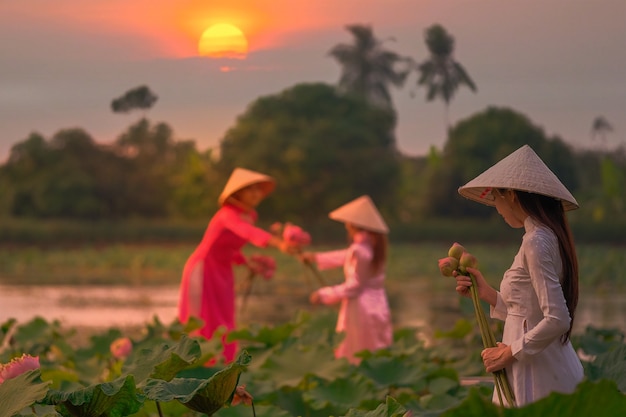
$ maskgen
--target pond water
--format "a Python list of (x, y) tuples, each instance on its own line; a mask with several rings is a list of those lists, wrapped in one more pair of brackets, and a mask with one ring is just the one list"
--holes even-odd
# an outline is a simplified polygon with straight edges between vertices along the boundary
[[(139, 286), (12, 286), (0, 285), (0, 323), (12, 318), (24, 323), (38, 316), (50, 321), (59, 320), (63, 326), (96, 328), (138, 326), (152, 321), (155, 316), (166, 325), (175, 320), (178, 291), (178, 286), (143, 287)], [(455, 293), (433, 293), (418, 282), (387, 287), (395, 327), (419, 327), (426, 337), (434, 329), (447, 330), (463, 315), (458, 309), (459, 299)], [(237, 314), (238, 324), (243, 325), (255, 322), (271, 325), (291, 321), (299, 310), (310, 310), (333, 307), (308, 305), (308, 288), (290, 289), (288, 293), (281, 291), (265, 294), (252, 293), (245, 306), (245, 310), (240, 309)], [(575, 332), (581, 332), (588, 325), (604, 328), (617, 328), (626, 333), (626, 294), (612, 294), (590, 295), (582, 292), (577, 313)], [(241, 298), (237, 303), (241, 308)]]

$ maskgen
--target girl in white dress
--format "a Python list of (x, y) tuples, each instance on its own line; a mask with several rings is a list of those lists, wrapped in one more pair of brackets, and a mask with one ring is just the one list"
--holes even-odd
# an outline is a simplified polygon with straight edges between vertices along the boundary
[[(494, 207), (510, 227), (525, 229), (520, 248), (511, 266), (504, 274), (499, 291), (488, 285), (479, 269), (467, 268), (476, 278), (479, 297), (490, 304), (491, 318), (504, 320), (503, 340), (496, 347), (484, 349), (481, 354), (487, 373), (505, 369), (518, 406), (533, 402), (554, 392), (572, 393), (584, 377), (582, 365), (570, 341), (578, 298), (578, 267), (576, 251), (565, 211), (578, 208), (578, 204), (572, 195), (529, 146), (525, 145), (459, 189), (459, 193), (465, 197)], [(470, 278), (462, 275), (456, 275), (458, 294), (469, 296)], [(498, 401), (494, 392), (494, 402)]]

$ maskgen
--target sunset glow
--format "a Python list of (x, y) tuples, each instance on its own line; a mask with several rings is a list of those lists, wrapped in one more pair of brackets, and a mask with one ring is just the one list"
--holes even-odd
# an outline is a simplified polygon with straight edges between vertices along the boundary
[(199, 41), (198, 48), (199, 55), (214, 58), (224, 58), (245, 59), (248, 49), (248, 42), (245, 36), (241, 30), (234, 26), (229, 24), (217, 24), (210, 27), (204, 31)]

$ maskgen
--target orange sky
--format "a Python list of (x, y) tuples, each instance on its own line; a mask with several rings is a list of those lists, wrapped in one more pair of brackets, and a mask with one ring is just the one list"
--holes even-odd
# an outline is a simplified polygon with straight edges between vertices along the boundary
[[(109, 100), (140, 84), (148, 84), (160, 98), (148, 115), (151, 120), (168, 122), (180, 138), (196, 140), (199, 148), (216, 147), (223, 136), (249, 104), (262, 95), (276, 94), (301, 82), (337, 83), (341, 68), (327, 53), (333, 45), (352, 41), (344, 26), (355, 23), (371, 25), (379, 39), (390, 39), (389, 48), (420, 61), (428, 57), (423, 38), (424, 30), (435, 22), (443, 25), (455, 38), (455, 58), (463, 64), (478, 86), (477, 94), (460, 89), (449, 108), (452, 124), (494, 105), (510, 107), (528, 116), (533, 123), (575, 145), (589, 145), (589, 130), (593, 119), (602, 114), (616, 129), (610, 136), (615, 143), (626, 142), (626, 74), (626, 1), (620, 0), (147, 0), (0, 0), (0, 161), (5, 159), (10, 147), (36, 130), (47, 138), (63, 128), (82, 127), (98, 141), (110, 142), (135, 120), (135, 115), (111, 114)], [(397, 139), (400, 150), (410, 154), (425, 154), (431, 146), (442, 147), (445, 139), (442, 102), (426, 102), (413, 75), (404, 88), (391, 91), (398, 114)], [(245, 61), (233, 63), (196, 57), (200, 34), (213, 23), (232, 23), (246, 34), (250, 48)]]
[[(22, 16), (46, 26), (58, 24), (84, 32), (112, 32), (145, 38), (153, 46), (145, 53), (163, 57), (188, 57), (196, 54), (197, 42), (204, 30), (216, 23), (229, 23), (238, 27), (247, 35), (251, 51), (282, 46), (289, 43), (289, 35), (295, 32), (305, 33), (309, 31), (345, 25), (353, 6), (375, 10), (383, 8), (385, 2), (361, 4), (356, 0), (328, 1), (321, 0), (316, 2), (293, 0), (96, 0), (89, 1), (59, 0), (52, 2), (37, 1), (37, 7), (33, 7), (33, 1), (25, 0), (2, 4), (3, 13), (15, 15), (18, 19)], [(427, 4), (428, 0), (410, 0), (417, 4), (422, 3)]]

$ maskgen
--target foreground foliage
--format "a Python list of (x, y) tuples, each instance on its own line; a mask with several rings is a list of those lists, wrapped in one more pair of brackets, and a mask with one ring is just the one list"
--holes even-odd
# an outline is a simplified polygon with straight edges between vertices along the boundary
[[(40, 318), (21, 324), (9, 319), (0, 328), (0, 363), (25, 353), (40, 357), (41, 368), (0, 383), (0, 417), (64, 416), (146, 417), (150, 416), (195, 417), (203, 415), (223, 417), (246, 416), (372, 417), (383, 416), (472, 416), (589, 415), (615, 415), (626, 408), (626, 348), (623, 332), (613, 329), (588, 328), (584, 334), (575, 336), (573, 340), (584, 360), (586, 379), (572, 395), (555, 394), (534, 404), (517, 409), (503, 409), (490, 402), (494, 384), (483, 374), (479, 356), (479, 336), (471, 324), (461, 321), (451, 331), (438, 333), (438, 339), (430, 347), (417, 339), (415, 329), (396, 329), (393, 347), (373, 353), (362, 352), (362, 362), (357, 366), (333, 357), (333, 350), (342, 337), (334, 332), (335, 312), (312, 314), (301, 313), (290, 322), (274, 326), (252, 326), (236, 330), (229, 336), (239, 342), (241, 353), (235, 362), (226, 365), (220, 361), (220, 335), (209, 341), (187, 336), (199, 323), (164, 325), (157, 319), (147, 324), (140, 334), (130, 335), (116, 328), (81, 338), (76, 329), (64, 329), (59, 322), (48, 322)], [(131, 337), (133, 350), (126, 358), (115, 358), (108, 347), (119, 337)], [(254, 398), (253, 405), (230, 405), (237, 385), (243, 385)]]

